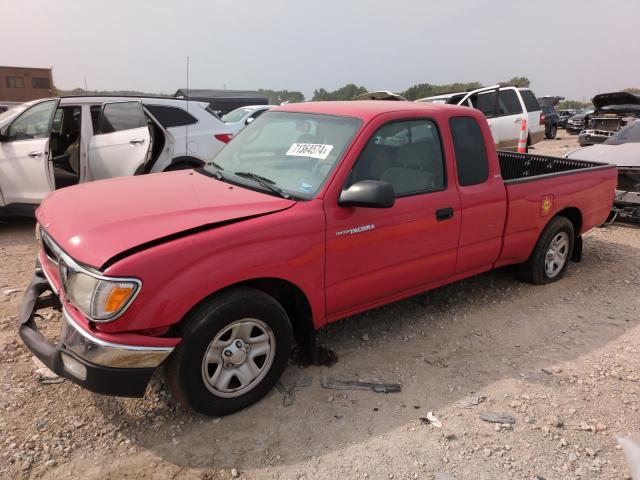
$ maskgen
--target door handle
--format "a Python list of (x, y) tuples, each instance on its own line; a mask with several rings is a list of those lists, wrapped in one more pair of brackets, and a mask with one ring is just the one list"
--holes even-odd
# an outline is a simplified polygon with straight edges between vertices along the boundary
[(141, 144), (145, 142), (145, 140), (143, 139), (131, 139), (129, 143), (134, 145), (137, 144)]
[(38, 157), (42, 155), (42, 152), (40, 151), (33, 151), (28, 154), (28, 155), (33, 158)]
[(436, 220), (438, 221), (442, 221), (447, 220), (453, 218), (454, 214), (454, 209), (451, 207), (446, 207), (448, 208), (444, 208), (436, 210)]

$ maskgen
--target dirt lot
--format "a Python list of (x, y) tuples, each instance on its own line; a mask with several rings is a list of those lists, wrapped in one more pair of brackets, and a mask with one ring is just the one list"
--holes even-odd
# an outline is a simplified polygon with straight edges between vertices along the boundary
[[(517, 282), (512, 269), (502, 269), (343, 321), (320, 332), (320, 342), (337, 353), (340, 361), (331, 368), (290, 366), (283, 381), (286, 386), (310, 380), (312, 385), (296, 389), (294, 405), (284, 406), (284, 395), (275, 390), (256, 406), (218, 420), (192, 414), (175, 405), (158, 376), (151, 384), (144, 399), (124, 399), (96, 396), (69, 383), (42, 384), (30, 354), (17, 340), (14, 325), (21, 294), (30, 279), (34, 262), (33, 221), (13, 221), (0, 225), (0, 474), (3, 478), (150, 478), (157, 479), (278, 478), (297, 479), (334, 478), (453, 479), (616, 479), (628, 477), (628, 466), (615, 438), (640, 429), (640, 317), (640, 229), (623, 224), (596, 230), (586, 236), (583, 263), (571, 265), (567, 278), (556, 284), (540, 287)], [(322, 374), (330, 377), (401, 383), (403, 392), (384, 394), (365, 391), (338, 391), (321, 388)], [(536, 152), (564, 153), (575, 144), (574, 137), (539, 143)], [(489, 412), (511, 415), (516, 423), (500, 425), (481, 421), (480, 414)], [(55, 336), (58, 326), (58, 313), (43, 310), (48, 334)], [(419, 420), (431, 411), (442, 423), (441, 429)]]

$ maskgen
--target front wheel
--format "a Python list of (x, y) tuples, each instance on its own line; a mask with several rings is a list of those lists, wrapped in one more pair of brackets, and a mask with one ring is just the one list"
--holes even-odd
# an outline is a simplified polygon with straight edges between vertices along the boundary
[(183, 404), (200, 413), (217, 416), (226, 415), (242, 409), (258, 401), (272, 389), (287, 365), (292, 343), (292, 331), (289, 319), (282, 306), (270, 296), (257, 289), (243, 287), (234, 289), (213, 297), (195, 308), (184, 321), (182, 341), (168, 360), (165, 370), (166, 382), (174, 394)]
[(573, 251), (575, 235), (573, 224), (565, 217), (559, 216), (552, 219), (544, 229), (532, 253), (527, 261), (520, 265), (519, 276), (527, 282), (537, 284), (545, 284), (554, 282), (564, 277)]

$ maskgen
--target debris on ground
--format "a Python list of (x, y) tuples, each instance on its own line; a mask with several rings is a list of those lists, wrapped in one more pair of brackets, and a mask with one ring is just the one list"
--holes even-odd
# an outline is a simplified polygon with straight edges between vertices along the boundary
[(426, 417), (420, 417), (420, 420), (422, 424), (427, 425), (432, 425), (437, 428), (442, 428), (442, 424), (438, 418), (431, 411), (427, 413)]
[(43, 363), (35, 356), (32, 356), (32, 361), (35, 366), (34, 372), (36, 376), (41, 383), (60, 383), (65, 379), (61, 379), (60, 382), (56, 381), (60, 379), (60, 378), (57, 374), (52, 371)]
[(626, 437), (618, 437), (617, 440), (622, 447), (628, 461), (632, 480), (640, 480), (640, 433), (635, 435)]
[(286, 407), (293, 405), (295, 401), (295, 394), (297, 389), (306, 388), (312, 386), (312, 377), (300, 376), (296, 380), (286, 386), (281, 378), (276, 384), (276, 389), (284, 395), (283, 400), (283, 405)]
[(480, 414), (480, 419), (486, 422), (500, 424), (515, 424), (516, 422), (515, 418), (508, 414), (503, 414), (492, 412), (485, 412)]
[(383, 383), (367, 382), (352, 380), (339, 380), (322, 376), (321, 384), (323, 388), (339, 390), (369, 390), (378, 393), (395, 393), (401, 391), (401, 385), (396, 383)]
[(435, 480), (456, 480), (456, 477), (453, 476), (447, 473), (441, 472), (437, 472), (435, 475)]
[(12, 288), (8, 289), (4, 289), (1, 293), (7, 296), (23, 291), (22, 290), (22, 289), (15, 288)]
[(488, 396), (476, 393), (472, 393), (455, 403), (455, 405), (460, 408), (470, 408), (478, 405), (486, 400)]

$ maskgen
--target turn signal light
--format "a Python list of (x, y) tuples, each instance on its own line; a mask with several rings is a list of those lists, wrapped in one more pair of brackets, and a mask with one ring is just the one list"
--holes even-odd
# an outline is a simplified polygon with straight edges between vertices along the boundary
[(107, 313), (112, 313), (118, 311), (127, 301), (130, 297), (133, 292), (133, 287), (123, 287), (119, 286), (121, 287), (116, 287), (111, 290), (104, 305), (104, 311)]
[(228, 143), (233, 137), (233, 134), (228, 133), (224, 133), (222, 134), (216, 134), (214, 135), (216, 139), (224, 143)]
[(542, 111), (540, 114), (540, 123), (539, 123), (540, 125), (544, 125), (545, 121), (545, 115)]

